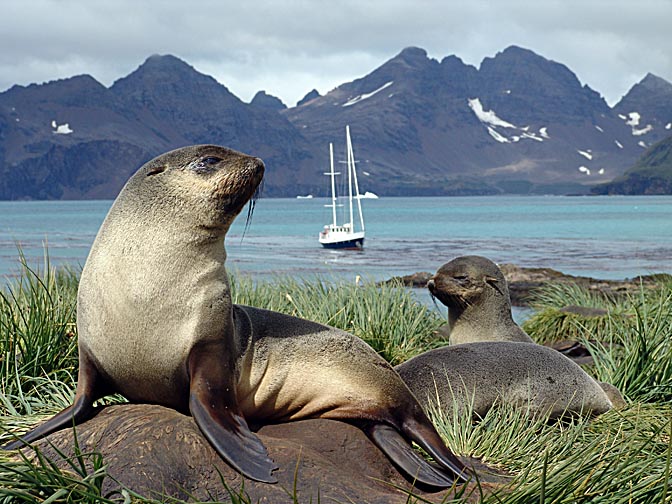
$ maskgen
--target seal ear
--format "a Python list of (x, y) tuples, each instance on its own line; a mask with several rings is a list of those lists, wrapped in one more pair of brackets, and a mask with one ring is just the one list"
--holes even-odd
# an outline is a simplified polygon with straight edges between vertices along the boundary
[(499, 280), (497, 278), (489, 276), (485, 276), (484, 279), (485, 283), (489, 285), (494, 289), (501, 295), (504, 295), (503, 289), (501, 288)]
[(166, 166), (157, 166), (150, 168), (146, 173), (147, 177), (161, 173), (165, 171), (166, 170)]

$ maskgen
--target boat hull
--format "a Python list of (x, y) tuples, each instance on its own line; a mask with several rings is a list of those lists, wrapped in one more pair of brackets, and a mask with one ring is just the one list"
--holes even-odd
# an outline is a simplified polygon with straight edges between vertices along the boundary
[(329, 249), (359, 250), (363, 249), (364, 236), (360, 238), (330, 242), (320, 242), (323, 247)]

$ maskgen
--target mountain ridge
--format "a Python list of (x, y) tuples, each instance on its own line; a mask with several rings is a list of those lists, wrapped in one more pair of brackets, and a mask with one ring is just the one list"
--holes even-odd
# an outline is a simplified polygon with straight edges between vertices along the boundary
[(596, 90), (581, 84), (569, 67), (517, 46), (509, 46), (476, 66), (465, 64), (456, 54), (433, 60), (423, 48), (407, 47), (364, 76), (336, 87), (323, 96), (313, 90), (294, 106), (286, 109), (280, 100), (260, 90), (250, 104), (242, 101), (222, 84), (173, 55), (153, 55), (108, 88), (87, 74), (28, 86), (14, 86), (0, 94), (0, 199), (113, 198), (134, 169), (155, 155), (190, 143), (217, 143), (263, 157), (267, 165), (265, 192), (267, 196), (322, 195), (327, 193), (322, 174), (327, 163), (329, 141), (342, 150), (345, 124), (350, 125), (362, 175), (362, 189), (385, 195), (446, 195), (516, 193), (588, 193), (592, 186), (615, 179), (632, 166), (644, 150), (671, 133), (672, 123), (672, 84), (649, 73), (611, 109)]

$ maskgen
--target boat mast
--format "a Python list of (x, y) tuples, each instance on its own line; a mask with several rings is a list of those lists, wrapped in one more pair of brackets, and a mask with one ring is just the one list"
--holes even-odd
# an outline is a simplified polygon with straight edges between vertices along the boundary
[(333, 150), (333, 143), (329, 143), (330, 151), (330, 169), (331, 183), (332, 205), (331, 203), (332, 211), (333, 221), (333, 225), (335, 228), (337, 224), (336, 217), (336, 202), (335, 179), (334, 165)]
[[(358, 183), (356, 170), (355, 165), (354, 153), (351, 141), (350, 134), (349, 125), (347, 125), (346, 128), (347, 145), (348, 153), (348, 161), (349, 173), (350, 171), (350, 163), (352, 166), (352, 172), (354, 180), (355, 192), (358, 207), (359, 219), (360, 217), (361, 230), (364, 231), (364, 224), (363, 215), (361, 207), (361, 200), (358, 187)], [(352, 193), (351, 196), (350, 203), (351, 227), (352, 225)]]
[(354, 231), (353, 224), (353, 206), (352, 183), (352, 174), (354, 165), (354, 161), (351, 156), (351, 142), (350, 138), (349, 125), (346, 125), (346, 145), (347, 157), (348, 179), (349, 208), (349, 228), (352, 233)]

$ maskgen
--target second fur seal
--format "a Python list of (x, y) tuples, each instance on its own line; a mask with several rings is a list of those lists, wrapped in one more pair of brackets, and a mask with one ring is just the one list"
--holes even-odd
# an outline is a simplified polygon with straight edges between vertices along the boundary
[(458, 257), (440, 267), (427, 285), (431, 294), (448, 307), (448, 313), (450, 332), (449, 340), (451, 345), (483, 341), (507, 341), (532, 343), (534, 341), (512, 320), (510, 297), (506, 280), (499, 267), (487, 257), (472, 255)]
[(533, 416), (560, 417), (566, 415), (599, 415), (611, 409), (616, 401), (618, 407), (624, 401), (614, 386), (597, 382), (575, 363), (554, 349), (531, 343), (498, 341), (467, 343), (447, 346), (428, 351), (394, 367), (428, 413), (435, 407), (449, 417), (471, 411), (475, 417), (483, 417), (495, 404), (512, 406), (523, 409)]
[[(216, 145), (198, 145), (175, 150), (158, 157), (141, 167), (120, 192), (98, 233), (82, 273), (78, 295), (79, 374), (74, 404), (7, 447), (16, 448), (55, 431), (84, 421), (93, 414), (93, 401), (117, 391), (132, 401), (161, 404), (192, 415), (208, 441), (230, 465), (252, 480), (276, 482), (273, 472), (276, 468), (262, 443), (248, 425), (318, 417), (343, 420), (358, 425), (408, 478), (441, 489), (467, 477), (465, 466), (447, 448), (413, 395), (388, 363), (357, 337), (330, 327), (260, 309), (233, 305), (225, 265), (225, 236), (234, 219), (252, 197), (262, 179), (265, 164), (259, 159)], [(411, 448), (414, 441), (430, 454), (436, 463), (430, 464)]]

